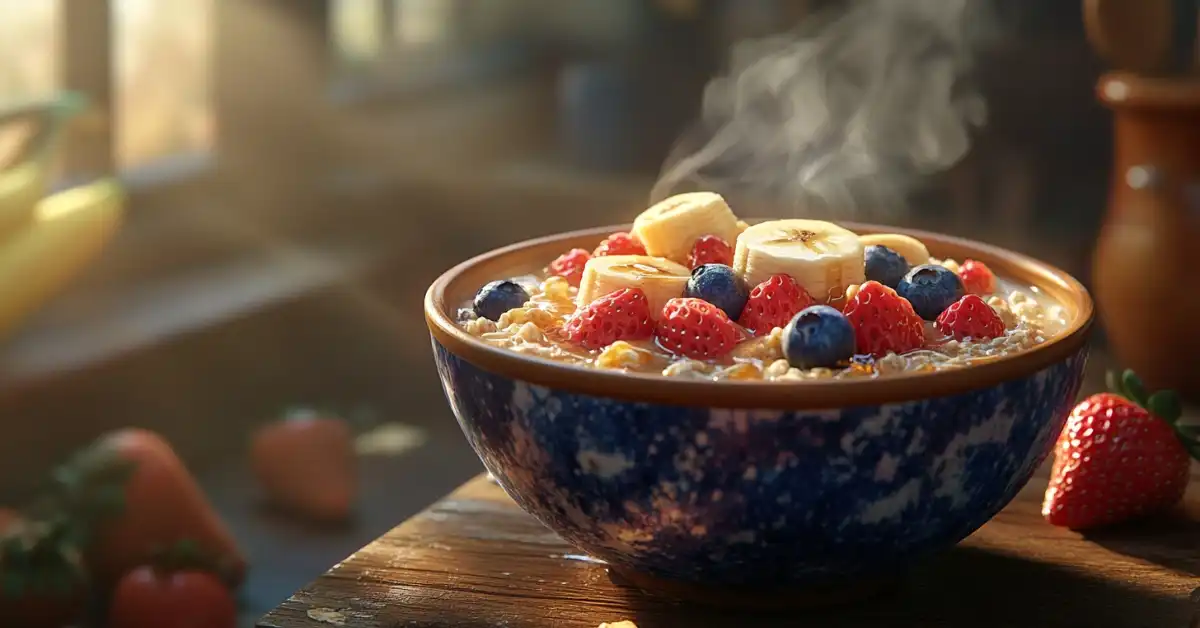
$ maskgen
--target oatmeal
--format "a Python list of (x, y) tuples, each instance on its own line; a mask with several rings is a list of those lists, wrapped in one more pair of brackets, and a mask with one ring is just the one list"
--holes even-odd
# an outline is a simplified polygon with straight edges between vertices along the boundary
[(997, 277), (980, 261), (931, 258), (923, 243), (903, 235), (862, 236), (822, 221), (782, 220), (746, 227), (717, 194), (679, 196), (639, 217), (639, 231), (611, 235), (592, 253), (577, 248), (550, 262), (544, 275), (491, 282), (459, 313), (462, 329), (489, 345), (543, 358), (601, 369), (705, 380), (804, 382), (824, 379), (882, 377), (901, 373), (942, 371), (987, 362), (1043, 344), (1066, 326), (1063, 309), (1032, 287), (1021, 287)]

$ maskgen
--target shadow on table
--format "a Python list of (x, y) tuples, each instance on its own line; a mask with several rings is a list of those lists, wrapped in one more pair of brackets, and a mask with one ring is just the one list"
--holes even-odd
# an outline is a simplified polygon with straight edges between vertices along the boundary
[(1147, 561), (1180, 572), (1200, 577), (1200, 508), (1192, 508), (1188, 511), (1181, 508), (1159, 518), (1140, 521), (1086, 533), (1087, 540), (1115, 552)]
[[(1119, 586), (1085, 574), (1055, 566), (973, 548), (958, 547), (914, 572), (898, 591), (858, 606), (794, 612), (753, 622), (756, 628), (807, 626), (858, 628), (872, 624), (892, 628), (948, 628), (966, 626), (973, 628), (1010, 628), (1014, 626), (1035, 626), (1053, 628), (1190, 628), (1194, 610), (1188, 601), (1123, 586)], [(745, 614), (680, 607), (671, 607), (647, 599), (639, 592), (630, 592), (630, 618), (640, 628), (666, 628), (680, 626), (746, 626)]]

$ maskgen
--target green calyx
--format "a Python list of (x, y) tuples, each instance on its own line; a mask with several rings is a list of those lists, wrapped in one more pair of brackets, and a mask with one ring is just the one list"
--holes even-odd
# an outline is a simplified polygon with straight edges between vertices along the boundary
[(1149, 394), (1140, 378), (1129, 368), (1120, 373), (1111, 370), (1107, 374), (1107, 385), (1110, 391), (1136, 404), (1171, 425), (1182, 444), (1193, 458), (1200, 460), (1200, 424), (1185, 424), (1182, 420), (1182, 404), (1180, 398), (1174, 391), (1168, 390), (1157, 391)]
[(72, 528), (66, 520), (59, 518), (47, 521), (27, 521), (18, 524), (0, 538), (0, 605), (5, 600), (14, 600), (32, 596), (56, 598), (67, 598), (81, 590), (87, 579), (80, 553), (72, 538)]
[(285, 408), (276, 420), (284, 422), (292, 422), (301, 423), (317, 419), (329, 419), (341, 421), (348, 425), (352, 431), (357, 433), (366, 431), (378, 425), (380, 420), (378, 414), (374, 408), (367, 406), (358, 406), (351, 408), (339, 408), (332, 405), (307, 405), (297, 404)]
[(50, 489), (42, 506), (52, 512), (63, 516), (70, 521), (72, 537), (82, 546), (86, 546), (97, 526), (122, 514), (125, 508), (126, 486), (137, 467), (134, 463), (121, 457), (118, 453), (101, 444), (84, 450), (53, 472)]
[(281, 420), (287, 422), (300, 422), (309, 421), (326, 416), (333, 416), (327, 408), (311, 405), (296, 405), (284, 409), (281, 415)]
[(98, 526), (122, 513), (125, 508), (125, 490), (135, 466), (109, 447), (99, 445), (87, 448), (53, 471), (48, 485), (42, 495), (21, 513), (23, 518), (0, 537), (0, 602), (33, 596), (65, 599), (81, 590), (87, 581), (82, 554)]
[(159, 548), (154, 552), (149, 562), (152, 567), (160, 572), (171, 573), (186, 571), (199, 571), (213, 574), (220, 580), (230, 586), (237, 578), (232, 567), (228, 562), (208, 551), (193, 539), (183, 539), (165, 547)]

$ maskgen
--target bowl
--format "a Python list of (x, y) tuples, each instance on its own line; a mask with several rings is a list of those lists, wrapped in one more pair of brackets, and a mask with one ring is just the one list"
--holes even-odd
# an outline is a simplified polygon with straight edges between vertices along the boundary
[(856, 597), (891, 582), (924, 557), (953, 545), (983, 525), (1015, 496), (1049, 453), (1080, 388), (1094, 304), (1084, 287), (1065, 272), (1022, 255), (980, 243), (929, 233), (846, 223), (856, 233), (906, 233), (924, 241), (934, 256), (982, 260), (1001, 276), (1034, 287), (1062, 305), (1068, 325), (1062, 334), (1027, 352), (962, 369), (882, 378), (799, 382), (696, 381), (572, 366), (488, 346), (457, 327), (453, 314), (486, 281), (540, 271), (548, 261), (571, 247), (591, 248), (607, 234), (629, 226), (600, 228), (531, 240), (478, 256), (444, 273), (427, 291), (425, 309), (437, 369), (450, 405), (472, 447), (503, 489), (526, 511), (578, 549), (607, 563), (620, 577), (643, 588), (706, 602), (738, 605), (826, 603)]

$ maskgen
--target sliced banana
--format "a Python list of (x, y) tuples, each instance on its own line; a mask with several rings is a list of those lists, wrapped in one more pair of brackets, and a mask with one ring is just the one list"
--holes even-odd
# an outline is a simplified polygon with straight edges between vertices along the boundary
[(656, 316), (668, 300), (683, 296), (690, 273), (688, 268), (664, 258), (632, 255), (592, 257), (585, 265), (577, 298), (577, 307), (582, 308), (598, 298), (624, 288), (637, 288), (642, 290), (648, 299), (652, 314)]
[(864, 247), (879, 245), (887, 247), (902, 256), (911, 265), (916, 266), (930, 263), (931, 256), (925, 245), (920, 241), (910, 236), (899, 234), (877, 234), (860, 236), (860, 240)]
[(696, 240), (704, 235), (717, 235), (731, 244), (741, 231), (739, 221), (722, 196), (709, 192), (697, 192), (677, 195), (664, 200), (644, 211), (635, 220), (632, 232), (644, 245), (649, 255), (668, 259), (685, 264)]
[(753, 287), (775, 274), (787, 274), (794, 278), (817, 302), (827, 302), (842, 298), (848, 285), (861, 284), (864, 280), (863, 246), (857, 234), (828, 222), (815, 220), (793, 219), (766, 222), (749, 227), (738, 237), (734, 260), (734, 268), (745, 280), (748, 286)]

